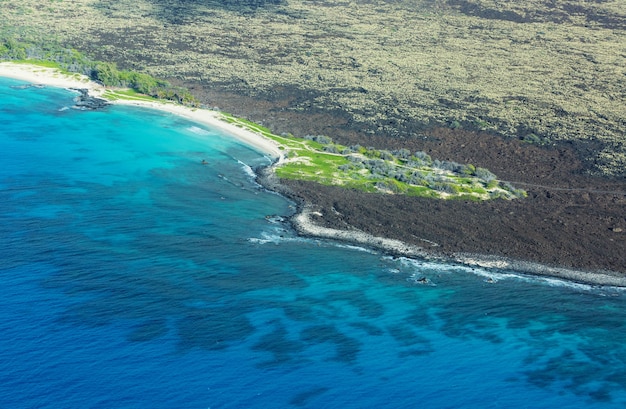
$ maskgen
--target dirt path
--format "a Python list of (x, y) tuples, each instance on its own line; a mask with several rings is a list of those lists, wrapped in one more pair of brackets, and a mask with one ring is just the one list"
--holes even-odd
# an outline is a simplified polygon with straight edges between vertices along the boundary
[(596, 189), (582, 188), (567, 188), (551, 186), (523, 182), (513, 181), (504, 181), (511, 184), (523, 186), (534, 187), (554, 191), (573, 192), (577, 192), (598, 194), (621, 195), (626, 196), (626, 191), (594, 190)]

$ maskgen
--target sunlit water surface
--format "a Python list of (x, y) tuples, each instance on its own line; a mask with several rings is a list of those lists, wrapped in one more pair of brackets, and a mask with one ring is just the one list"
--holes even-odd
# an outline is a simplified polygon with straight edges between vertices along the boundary
[[(532, 408), (622, 408), (626, 403), (626, 304), (623, 291), (525, 277), (513, 272), (488, 272), (456, 266), (392, 258), (368, 250), (326, 241), (299, 238), (278, 217), (293, 213), (293, 203), (256, 185), (249, 169), (269, 163), (269, 158), (215, 131), (164, 113), (116, 106), (97, 112), (70, 110), (74, 94), (67, 90), (10, 87), (24, 83), (0, 78), (0, 284), (0, 407), (7, 408)], [(432, 285), (418, 284), (420, 277), (427, 277)]]

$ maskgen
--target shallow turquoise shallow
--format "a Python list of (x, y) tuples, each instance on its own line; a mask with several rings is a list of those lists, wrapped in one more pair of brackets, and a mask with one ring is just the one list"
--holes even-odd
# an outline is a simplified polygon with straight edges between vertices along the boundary
[[(67, 90), (10, 87), (24, 83), (0, 78), (0, 284), (0, 408), (512, 408), (622, 408), (626, 403), (626, 304), (623, 291), (528, 277), (512, 272), (490, 272), (449, 265), (390, 258), (376, 252), (326, 241), (299, 238), (278, 217), (293, 213), (293, 204), (255, 184), (249, 168), (267, 164), (270, 159), (218, 132), (159, 112), (114, 106), (99, 112), (71, 110), (73, 94)], [(434, 285), (419, 285), (416, 279), (426, 276)]]

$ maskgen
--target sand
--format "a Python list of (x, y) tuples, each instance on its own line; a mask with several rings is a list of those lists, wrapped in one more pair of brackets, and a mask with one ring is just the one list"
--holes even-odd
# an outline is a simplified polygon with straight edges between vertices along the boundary
[[(257, 150), (278, 160), (282, 160), (282, 153), (279, 149), (277, 144), (259, 134), (226, 122), (220, 119), (221, 113), (205, 109), (192, 108), (167, 102), (162, 102), (121, 99), (109, 102), (113, 104), (135, 106), (158, 110), (183, 117), (199, 124), (205, 125), (211, 128), (218, 129)], [(7, 62), (0, 62), (0, 77), (13, 78), (34, 84), (62, 88), (72, 88), (87, 89), (90, 96), (101, 97), (107, 88), (83, 75), (77, 74), (65, 74), (56, 69), (26, 64)]]

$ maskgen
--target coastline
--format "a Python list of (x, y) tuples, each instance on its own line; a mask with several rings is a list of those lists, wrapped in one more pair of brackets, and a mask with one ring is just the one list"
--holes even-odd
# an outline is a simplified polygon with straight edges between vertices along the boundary
[[(261, 135), (220, 120), (218, 112), (205, 109), (193, 108), (166, 102), (120, 99), (107, 102), (113, 105), (123, 105), (147, 108), (169, 113), (209, 127), (218, 129), (232, 136), (238, 140), (268, 155), (277, 160), (282, 159), (282, 154), (275, 143)], [(64, 74), (57, 69), (25, 64), (9, 62), (0, 62), (0, 76), (24, 81), (32, 84), (71, 89), (85, 89), (90, 97), (102, 98), (106, 89), (103, 85), (99, 84), (80, 74)]]
[[(320, 226), (312, 220), (317, 214), (312, 204), (296, 199), (272, 177), (273, 168), (269, 167), (263, 171), (259, 178), (264, 186), (287, 196), (298, 203), (298, 212), (291, 217), (291, 223), (300, 235), (337, 240), (375, 248), (392, 255), (413, 258), (420, 258), (491, 269), (510, 270), (537, 276), (550, 277), (592, 285), (626, 287), (626, 277), (616, 272), (606, 271), (585, 271), (550, 266), (530, 261), (514, 260), (496, 256), (462, 253), (442, 255), (430, 250), (395, 239), (375, 236), (356, 229), (344, 230)], [(280, 161), (283, 157), (282, 153), (274, 142), (258, 134), (225, 122), (219, 119), (219, 113), (205, 109), (196, 109), (164, 102), (119, 99), (108, 103), (112, 104), (142, 107), (166, 112), (212, 128), (217, 128), (244, 143)], [(9, 62), (0, 62), (0, 77), (12, 78), (31, 83), (60, 88), (86, 89), (90, 97), (101, 98), (105, 91), (105, 87), (79, 74), (66, 75), (56, 69)]]
[(441, 255), (418, 246), (408, 244), (399, 240), (376, 236), (357, 230), (342, 230), (318, 226), (311, 218), (320, 215), (311, 205), (306, 203), (299, 206), (298, 212), (291, 219), (291, 223), (299, 234), (315, 238), (323, 238), (342, 241), (377, 249), (394, 256), (412, 258), (418, 258), (446, 263), (459, 264), (469, 267), (477, 267), (490, 270), (510, 270), (524, 274), (542, 277), (548, 277), (596, 286), (621, 287), (626, 288), (626, 277), (616, 272), (608, 271), (597, 271), (593, 272), (559, 267), (554, 267), (530, 261), (508, 259), (503, 257), (478, 254), (460, 253), (455, 253), (448, 255)]
[[(593, 286), (626, 288), (626, 275), (615, 271), (603, 270), (591, 271), (587, 270), (552, 266), (528, 260), (516, 259), (494, 255), (461, 252), (445, 253), (399, 240), (370, 234), (352, 226), (345, 229), (338, 229), (330, 227), (325, 227), (315, 221), (315, 217), (322, 218), (323, 214), (318, 210), (316, 205), (294, 195), (290, 188), (280, 183), (273, 173), (273, 165), (258, 172), (258, 180), (260, 184), (287, 197), (296, 202), (297, 210), (289, 219), (292, 226), (302, 236), (313, 238), (323, 238), (358, 245), (377, 250), (395, 257), (406, 257), (486, 269), (489, 270), (510, 271), (536, 277), (553, 278)], [(438, 246), (434, 243), (423, 239), (426, 244)]]

